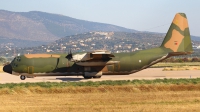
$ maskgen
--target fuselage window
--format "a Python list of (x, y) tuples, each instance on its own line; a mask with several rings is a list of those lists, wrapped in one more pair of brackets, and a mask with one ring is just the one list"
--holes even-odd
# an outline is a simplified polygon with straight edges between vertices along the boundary
[(21, 61), (21, 57), (18, 56), (16, 59), (17, 61)]

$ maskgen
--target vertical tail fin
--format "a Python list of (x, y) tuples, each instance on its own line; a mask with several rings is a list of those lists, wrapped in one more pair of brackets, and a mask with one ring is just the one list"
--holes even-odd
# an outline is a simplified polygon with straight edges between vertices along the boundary
[(166, 48), (167, 51), (170, 52), (177, 52), (179, 54), (191, 54), (193, 52), (191, 40), (190, 35), (188, 23), (186, 15), (183, 13), (177, 13), (174, 18), (168, 31), (162, 44), (161, 43), (161, 47)]

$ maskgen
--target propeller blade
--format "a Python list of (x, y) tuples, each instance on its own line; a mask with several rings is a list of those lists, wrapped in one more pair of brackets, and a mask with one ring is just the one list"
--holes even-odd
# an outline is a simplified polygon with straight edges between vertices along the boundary
[(68, 49), (68, 55), (65, 57), (69, 60), (71, 60), (73, 58), (72, 55), (71, 48), (70, 51)]

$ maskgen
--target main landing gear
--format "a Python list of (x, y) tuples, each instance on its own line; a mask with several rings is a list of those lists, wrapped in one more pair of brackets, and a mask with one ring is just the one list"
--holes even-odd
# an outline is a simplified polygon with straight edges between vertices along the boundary
[(25, 80), (26, 78), (26, 76), (22, 75), (20, 77), (21, 80)]
[(84, 79), (88, 79), (95, 78), (96, 79), (97, 78), (101, 78), (101, 76), (84, 76), (83, 75)]
[(93, 78), (101, 78), (101, 76), (93, 76)]

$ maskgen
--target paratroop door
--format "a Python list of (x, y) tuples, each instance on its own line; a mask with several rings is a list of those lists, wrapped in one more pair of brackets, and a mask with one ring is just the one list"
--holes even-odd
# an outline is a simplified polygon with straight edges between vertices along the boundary
[(29, 74), (33, 74), (34, 72), (34, 67), (33, 66), (29, 66), (28, 68), (28, 72)]

